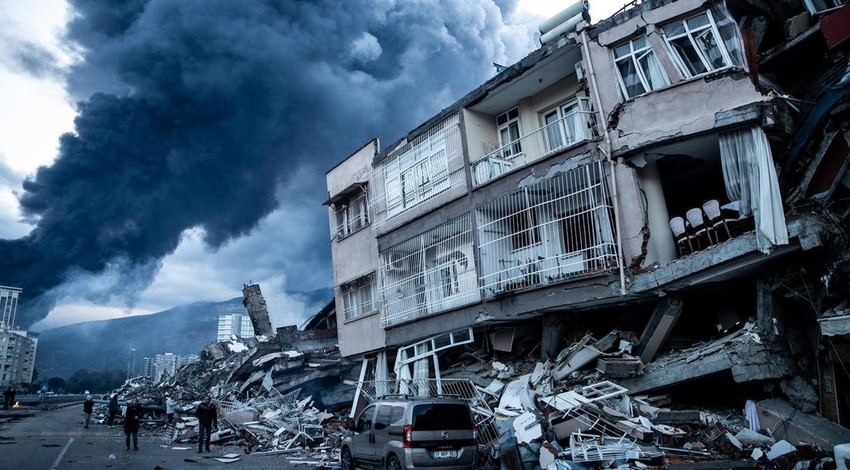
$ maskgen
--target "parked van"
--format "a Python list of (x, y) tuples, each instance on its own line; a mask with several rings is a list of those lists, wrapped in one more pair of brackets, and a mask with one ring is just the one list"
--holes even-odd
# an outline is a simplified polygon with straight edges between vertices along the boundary
[(445, 470), (466, 470), (476, 468), (478, 457), (477, 434), (471, 409), (465, 400), (453, 398), (394, 396), (378, 400), (366, 407), (354, 421), (350, 434), (343, 440), (340, 455), (343, 470), (351, 470), (357, 468), (369, 468), (393, 470), (429, 468), (437, 468)]

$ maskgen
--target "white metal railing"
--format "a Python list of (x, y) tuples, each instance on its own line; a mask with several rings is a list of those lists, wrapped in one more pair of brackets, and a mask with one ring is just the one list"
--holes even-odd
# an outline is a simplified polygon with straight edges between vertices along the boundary
[(480, 300), (473, 246), (473, 235), (470, 215), (466, 214), (388, 249), (380, 253), (381, 273), (382, 280), (379, 296), (383, 304), (381, 310), (381, 325), (387, 327)]
[(485, 296), (491, 297), (500, 293), (606, 271), (617, 267), (617, 250), (612, 207), (601, 162), (594, 162), (525, 187), (513, 193), (492, 201), (477, 210), (481, 280)]
[(387, 231), (432, 210), (437, 205), (466, 192), (465, 171), (458, 115), (452, 115), (440, 124), (436, 125), (390, 155), (373, 169), (372, 181), (374, 190), (369, 199), (373, 228), (379, 231)]
[(472, 178), (474, 187), (482, 185), (515, 168), (521, 167), (540, 159), (561, 151), (579, 142), (589, 139), (592, 134), (592, 111), (576, 111), (502, 146), (479, 159), (472, 162)]

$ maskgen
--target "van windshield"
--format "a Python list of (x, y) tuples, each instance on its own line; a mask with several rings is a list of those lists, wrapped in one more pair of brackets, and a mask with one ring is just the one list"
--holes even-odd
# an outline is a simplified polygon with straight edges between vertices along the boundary
[(464, 404), (423, 404), (414, 406), (412, 427), (414, 431), (427, 431), (472, 429), (471, 415), (468, 406)]

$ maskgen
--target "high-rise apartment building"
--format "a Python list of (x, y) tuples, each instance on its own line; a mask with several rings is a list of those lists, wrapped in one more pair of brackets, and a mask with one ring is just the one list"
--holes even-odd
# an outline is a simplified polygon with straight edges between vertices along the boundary
[(20, 288), (4, 286), (0, 286), (0, 327), (15, 329), (15, 315), (17, 306), (18, 298), (22, 291)]
[(15, 328), (15, 318), (19, 295), (23, 290), (15, 287), (0, 286), (0, 387), (15, 386), (31, 383), (33, 375), (35, 359), (38, 341), (38, 334), (21, 330)]
[(217, 342), (229, 341), (232, 334), (242, 338), (250, 338), (255, 336), (254, 329), (250, 317), (247, 313), (234, 312), (224, 313), (219, 315), (218, 325)]

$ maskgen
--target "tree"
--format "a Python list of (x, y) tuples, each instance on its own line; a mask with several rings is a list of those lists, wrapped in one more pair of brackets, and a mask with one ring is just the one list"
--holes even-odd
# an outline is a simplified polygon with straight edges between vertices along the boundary
[(52, 377), (47, 380), (48, 390), (53, 392), (60, 393), (64, 391), (67, 387), (67, 383), (64, 378), (58, 377)]

